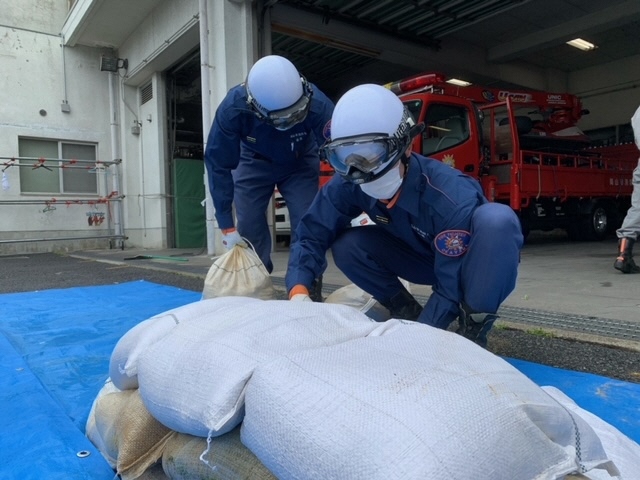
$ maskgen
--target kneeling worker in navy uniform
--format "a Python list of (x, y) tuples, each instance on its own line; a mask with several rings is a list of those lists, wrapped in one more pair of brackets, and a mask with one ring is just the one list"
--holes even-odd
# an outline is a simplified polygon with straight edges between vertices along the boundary
[[(514, 289), (523, 239), (519, 220), (511, 208), (503, 204), (487, 202), (478, 181), (439, 161), (411, 153), (411, 141), (425, 126), (415, 124), (399, 98), (381, 85), (364, 84), (349, 90), (338, 102), (332, 115), (330, 143), (324, 146), (323, 153), (338, 174), (321, 189), (299, 224), (297, 232), (298, 242), (292, 246), (286, 278), (286, 283), (291, 301), (309, 301), (308, 292), (313, 282), (326, 268), (326, 251), (331, 248), (335, 264), (352, 282), (370, 294), (390, 311), (391, 317), (412, 320), (445, 329), (457, 318), (459, 322), (457, 332), (483, 346), (487, 344), (487, 334), (496, 319), (499, 306)], [(398, 277), (413, 283), (432, 286), (432, 293), (423, 308), (405, 288)], [(351, 228), (350, 221), (365, 211), (376, 225)]]

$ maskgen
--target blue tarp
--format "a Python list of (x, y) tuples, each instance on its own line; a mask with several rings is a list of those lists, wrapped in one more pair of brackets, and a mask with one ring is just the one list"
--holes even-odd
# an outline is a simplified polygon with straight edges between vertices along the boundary
[[(136, 324), (156, 314), (201, 299), (201, 293), (140, 281), (115, 285), (64, 289), (0, 295), (2, 314), (0, 320), (0, 363), (3, 371), (0, 380), (0, 479), (20, 480), (35, 479), (112, 480), (115, 473), (83, 433), (92, 403), (107, 378), (110, 355), (120, 337)], [(86, 458), (77, 454), (82, 451), (91, 452)]]
[[(64, 289), (0, 295), (2, 314), (0, 318), (0, 364), (2, 371), (0, 378), (0, 479), (70, 479), (113, 480), (114, 472), (84, 435), (84, 429), (91, 405), (107, 377), (110, 354), (120, 337), (136, 324), (156, 314), (201, 299), (201, 293), (140, 281), (114, 285)], [(538, 384), (556, 386), (580, 405), (616, 427), (636, 442), (640, 442), (640, 385), (588, 374), (564, 370), (511, 359), (507, 360)], [(89, 456), (77, 456), (82, 451), (90, 452)]]

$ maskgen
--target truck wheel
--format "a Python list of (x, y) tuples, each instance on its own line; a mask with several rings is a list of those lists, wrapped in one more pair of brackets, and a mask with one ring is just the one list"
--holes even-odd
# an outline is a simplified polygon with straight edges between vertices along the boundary
[(580, 224), (580, 235), (583, 240), (604, 240), (609, 232), (609, 213), (603, 203), (596, 203), (592, 208), (588, 215), (581, 219)]
[(572, 223), (568, 225), (566, 229), (570, 240), (577, 241), (604, 240), (609, 232), (610, 215), (603, 203), (597, 203), (592, 206), (590, 212), (586, 215), (582, 215)]
[(597, 240), (604, 240), (608, 234), (609, 228), (609, 215), (607, 210), (603, 204), (595, 204), (588, 218), (588, 224), (587, 229), (590, 239)]

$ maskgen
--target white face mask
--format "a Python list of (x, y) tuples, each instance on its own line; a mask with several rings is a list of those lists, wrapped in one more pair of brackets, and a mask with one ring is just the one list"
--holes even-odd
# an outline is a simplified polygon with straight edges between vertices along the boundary
[(374, 198), (386, 200), (392, 198), (401, 186), (403, 179), (400, 173), (400, 166), (401, 162), (398, 162), (397, 166), (392, 169), (381, 177), (371, 182), (360, 184), (361, 190), (366, 194)]

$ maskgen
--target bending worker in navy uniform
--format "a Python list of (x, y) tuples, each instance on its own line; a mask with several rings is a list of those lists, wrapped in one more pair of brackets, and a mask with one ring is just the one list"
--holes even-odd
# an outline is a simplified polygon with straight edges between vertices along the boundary
[[(499, 306), (515, 287), (520, 251), (523, 241), (519, 220), (510, 207), (488, 202), (476, 180), (441, 162), (411, 153), (411, 141), (425, 126), (416, 125), (398, 97), (380, 85), (364, 84), (349, 90), (337, 103), (332, 117), (331, 132), (332, 141), (323, 148), (323, 154), (338, 173), (322, 189), (298, 226), (298, 242), (291, 250), (286, 280), (290, 301), (309, 301), (307, 289), (326, 266), (325, 251), (331, 247), (335, 264), (352, 282), (370, 294), (390, 311), (391, 317), (413, 320), (445, 329), (458, 317), (458, 332), (484, 346)], [(423, 308), (405, 288), (398, 277), (413, 283), (432, 286), (432, 293)], [(350, 220), (365, 211), (376, 225), (349, 228)]]
[[(619, 252), (614, 264), (614, 268), (624, 273), (640, 273), (640, 268), (634, 263), (632, 250), (635, 243), (640, 235), (640, 158), (638, 164), (633, 172), (632, 180), (633, 188), (631, 200), (631, 207), (629, 208), (621, 226), (616, 232), (618, 239), (618, 248)], [(638, 107), (631, 120), (632, 127), (636, 146), (640, 149), (640, 107)]]
[[(296, 241), (295, 228), (312, 201), (319, 187), (319, 147), (328, 137), (328, 126), (334, 106), (333, 102), (301, 75), (290, 61), (276, 54), (259, 59), (250, 70), (246, 82), (231, 89), (218, 107), (208, 138), (205, 154), (205, 161), (216, 218), (223, 235), (223, 243), (228, 250), (237, 244), (246, 246), (243, 237), (249, 240), (269, 272), (273, 270), (270, 254), (272, 245), (266, 212), (276, 186), (286, 202), (290, 216), (292, 244)], [(233, 217), (232, 202), (235, 206), (236, 224)]]

